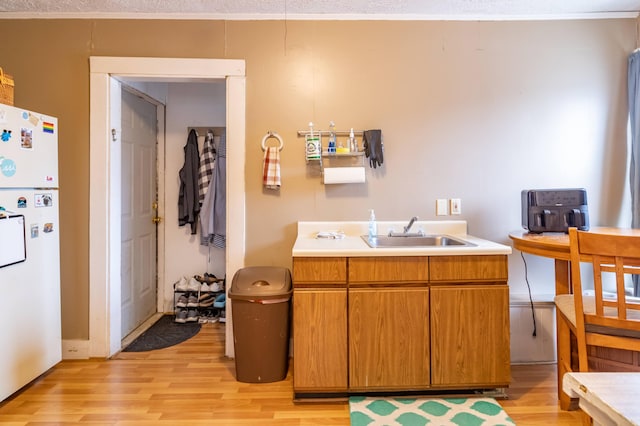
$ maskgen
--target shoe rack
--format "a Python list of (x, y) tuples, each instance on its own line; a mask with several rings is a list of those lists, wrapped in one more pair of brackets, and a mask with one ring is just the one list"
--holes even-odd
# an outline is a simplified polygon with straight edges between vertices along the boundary
[(216, 277), (210, 274), (206, 274), (203, 276), (194, 276), (188, 279), (184, 277), (174, 284), (174, 321), (177, 323), (189, 323), (198, 322), (202, 323), (211, 322), (226, 322), (226, 309), (225, 279)]

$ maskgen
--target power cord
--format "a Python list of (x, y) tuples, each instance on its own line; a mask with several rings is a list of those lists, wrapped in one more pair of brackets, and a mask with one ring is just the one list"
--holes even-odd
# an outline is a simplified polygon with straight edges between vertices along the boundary
[(523, 252), (520, 252), (521, 257), (523, 261), (525, 270), (525, 280), (527, 285), (532, 315), (533, 323), (533, 332), (531, 336), (536, 337), (537, 333), (535, 312), (531, 293), (531, 287), (528, 278), (528, 273), (526, 260), (524, 256)]

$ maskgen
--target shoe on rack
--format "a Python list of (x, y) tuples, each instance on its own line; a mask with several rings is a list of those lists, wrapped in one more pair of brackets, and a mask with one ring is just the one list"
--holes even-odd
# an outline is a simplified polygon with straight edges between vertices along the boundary
[(194, 322), (198, 321), (198, 314), (197, 310), (193, 309), (189, 309), (186, 316), (186, 322)]
[(199, 282), (204, 283), (210, 284), (218, 282), (222, 282), (225, 280), (217, 278), (214, 274), (205, 273), (204, 275), (196, 275), (195, 277)]
[(222, 287), (219, 282), (214, 282), (209, 285), (209, 290), (213, 292), (217, 292), (222, 290)]
[(187, 291), (188, 283), (185, 277), (184, 276), (180, 278), (180, 280), (175, 283), (174, 282), (174, 287), (175, 291)]
[(208, 284), (203, 282), (200, 287), (200, 292), (209, 292), (210, 290), (209, 286)]
[(212, 297), (207, 299), (199, 301), (199, 306), (202, 307), (212, 307), (210, 306), (214, 305), (214, 298)]
[(200, 293), (198, 300), (201, 301), (203, 301), (209, 299), (215, 299), (215, 295), (210, 292), (206, 292), (208, 293)]
[(219, 318), (219, 322), (223, 322), (226, 323), (226, 311), (224, 310), (222, 310)]
[(186, 307), (197, 307), (198, 305), (198, 299), (196, 295), (194, 294), (190, 294), (187, 302)]
[(187, 319), (187, 310), (183, 309), (179, 309), (176, 313), (175, 320), (176, 323), (185, 323)]
[(189, 281), (187, 287), (187, 291), (199, 292), (201, 285), (199, 281), (197, 281), (193, 276)]
[(223, 308), (224, 310), (226, 303), (226, 298), (224, 293), (217, 296), (213, 305), (216, 308)]
[(203, 293), (205, 294), (201, 294), (198, 300), (198, 301), (200, 304), (201, 307), (202, 305), (202, 303), (206, 303), (210, 301), (213, 303), (214, 299), (215, 301), (215, 297), (213, 294), (209, 293)]
[(188, 301), (187, 297), (183, 294), (182, 296), (181, 294), (176, 303), (176, 307), (180, 307), (182, 308), (187, 307), (187, 303)]

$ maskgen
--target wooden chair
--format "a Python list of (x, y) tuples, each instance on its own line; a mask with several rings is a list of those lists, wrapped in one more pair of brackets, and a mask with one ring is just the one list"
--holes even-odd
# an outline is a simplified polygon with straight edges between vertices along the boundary
[[(575, 228), (569, 229), (572, 294), (558, 295), (554, 298), (558, 315), (558, 377), (560, 386), (558, 390), (562, 408), (569, 408), (567, 404), (562, 404), (563, 396), (568, 402), (568, 397), (561, 392), (562, 377), (566, 371), (628, 371), (640, 369), (640, 366), (607, 364), (598, 363), (589, 357), (597, 347), (619, 350), (640, 351), (640, 299), (627, 297), (625, 293), (625, 274), (640, 274), (640, 236), (609, 234), (605, 232), (580, 231)], [(592, 265), (593, 275), (593, 289), (586, 294), (581, 271), (581, 264), (588, 263)], [(603, 290), (603, 275), (615, 275), (615, 296)], [(572, 335), (575, 336), (574, 353), (577, 348), (577, 360), (572, 354)]]

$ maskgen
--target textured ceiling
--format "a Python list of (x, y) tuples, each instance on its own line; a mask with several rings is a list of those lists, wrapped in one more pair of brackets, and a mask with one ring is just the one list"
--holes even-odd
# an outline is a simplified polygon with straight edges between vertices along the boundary
[(583, 18), (636, 17), (640, 9), (640, 0), (349, 0), (165, 0), (0, 0), (0, 16), (5, 18), (110, 17), (134, 18), (138, 17), (179, 18), (268, 19), (479, 19), (546, 19)]

